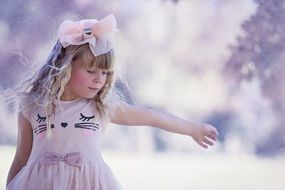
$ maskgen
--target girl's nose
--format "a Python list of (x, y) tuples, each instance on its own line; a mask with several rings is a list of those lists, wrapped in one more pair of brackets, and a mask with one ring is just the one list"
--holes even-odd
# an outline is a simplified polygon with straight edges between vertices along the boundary
[(103, 75), (101, 71), (98, 72), (97, 71), (93, 80), (94, 83), (101, 83), (103, 80)]

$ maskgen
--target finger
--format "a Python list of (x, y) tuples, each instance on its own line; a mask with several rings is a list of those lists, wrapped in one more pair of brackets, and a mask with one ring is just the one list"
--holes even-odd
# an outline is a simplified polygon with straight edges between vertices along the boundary
[(216, 128), (216, 127), (213, 126), (209, 124), (204, 124), (205, 127), (209, 129), (209, 131), (216, 132), (214, 133), (218, 134), (218, 132)]
[(217, 140), (217, 135), (216, 135), (212, 133), (211, 133), (206, 136), (215, 141)]
[(216, 131), (217, 132), (216, 128), (213, 126), (209, 124), (205, 124), (205, 128), (206, 127), (211, 131)]
[(203, 141), (205, 143), (212, 146), (214, 145), (214, 143), (206, 138), (204, 138)]
[(208, 146), (204, 144), (200, 141), (197, 143), (204, 148), (207, 149), (208, 147)]
[(215, 127), (213, 131), (210, 131), (216, 135), (219, 135), (219, 133)]
[(220, 135), (219, 134), (217, 130), (215, 129), (213, 130), (212, 131), (211, 129), (210, 134), (212, 134), (216, 136)]

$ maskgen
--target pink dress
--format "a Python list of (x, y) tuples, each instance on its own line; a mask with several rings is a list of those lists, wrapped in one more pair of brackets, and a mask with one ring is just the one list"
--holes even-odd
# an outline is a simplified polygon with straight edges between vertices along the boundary
[(34, 104), (23, 111), (23, 115), (30, 121), (33, 129), (33, 144), (31, 154), (27, 163), (7, 186), (7, 190), (122, 190), (108, 165), (104, 161), (101, 154), (101, 143), (104, 126), (93, 107), (92, 102), (86, 99), (79, 99), (72, 101), (55, 101), (56, 107), (55, 113), (51, 119), (52, 134), (50, 139), (45, 138), (47, 130), (46, 123), (45, 109)]

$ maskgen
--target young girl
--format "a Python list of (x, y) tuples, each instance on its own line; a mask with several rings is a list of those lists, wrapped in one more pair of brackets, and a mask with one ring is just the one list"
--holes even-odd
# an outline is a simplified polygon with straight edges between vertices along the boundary
[(121, 189), (108, 165), (103, 161), (101, 153), (102, 135), (108, 122), (123, 125), (148, 125), (172, 132), (191, 136), (201, 147), (208, 148), (216, 139), (218, 133), (215, 128), (207, 124), (195, 124), (168, 113), (163, 113), (149, 109), (129, 105), (111, 95), (114, 75), (113, 49), (113, 39), (116, 32), (116, 21), (112, 14), (100, 20), (92, 19), (77, 22), (65, 21), (60, 25), (58, 33), (59, 40), (54, 47), (46, 63), (39, 71), (36, 76), (26, 82), (26, 87), (23, 91), (18, 116), (18, 140), (16, 153), (7, 180), (7, 190), (80, 190), (116, 190)]

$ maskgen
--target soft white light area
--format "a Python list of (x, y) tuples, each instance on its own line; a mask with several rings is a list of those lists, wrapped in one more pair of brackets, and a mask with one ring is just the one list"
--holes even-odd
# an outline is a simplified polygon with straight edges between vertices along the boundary
[[(247, 144), (245, 147), (248, 147), (257, 143), (262, 143), (266, 139), (267, 139), (270, 134), (274, 129), (274, 126), (276, 126), (277, 120), (276, 116), (272, 108), (271, 101), (263, 97), (261, 92), (260, 85), (260, 81), (257, 79), (255, 79), (250, 82), (246, 82), (242, 83), (241, 87), (235, 94), (231, 99), (232, 109), (239, 113), (239, 118), (238, 118), (241, 122), (243, 126), (238, 126), (241, 131), (241, 135), (245, 139)], [(248, 132), (244, 134), (243, 130)]]
[(140, 81), (141, 84), (137, 91), (137, 95), (141, 97), (141, 101), (147, 102), (151, 105), (163, 105), (171, 110), (177, 108), (184, 110), (190, 110), (194, 112), (200, 112), (205, 111), (207, 113), (214, 108), (218, 109), (225, 106), (227, 99), (227, 95), (225, 87), (225, 82), (218, 73), (212, 70), (208, 70), (203, 76), (198, 76), (194, 74), (188, 74), (182, 70), (178, 68), (164, 62), (163, 64), (157, 64), (153, 66), (153, 70), (146, 79)]
[[(236, 37), (243, 34), (240, 24), (250, 17), (256, 11), (256, 6), (253, 1), (219, 1), (211, 2), (203, 0), (185, 1), (174, 4), (169, 1), (162, 2), (157, 0), (152, 1), (138, 1), (139, 8), (133, 19), (130, 19), (127, 30), (128, 34), (123, 34), (119, 37), (120, 41), (117, 45), (118, 52), (118, 61), (127, 68), (126, 74), (136, 97), (140, 101), (152, 105), (162, 106), (171, 109), (179, 109), (185, 111), (205, 112), (206, 115), (210, 110), (223, 108), (227, 103), (227, 82), (221, 77), (221, 69), (229, 56), (229, 52), (228, 45), (236, 43)], [(230, 14), (236, 10), (241, 10), (236, 14)], [(122, 59), (126, 59), (124, 63)]]

